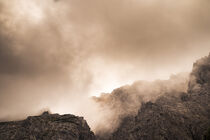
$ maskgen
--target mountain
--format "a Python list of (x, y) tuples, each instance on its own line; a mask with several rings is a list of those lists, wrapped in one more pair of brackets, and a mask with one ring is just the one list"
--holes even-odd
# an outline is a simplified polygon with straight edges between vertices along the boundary
[[(120, 140), (184, 140), (195, 140), (210, 139), (210, 55), (199, 60), (194, 63), (192, 72), (189, 76), (188, 89), (186, 92), (175, 92), (172, 90), (166, 92), (152, 100), (146, 102), (142, 102), (136, 115), (126, 115), (122, 117), (120, 123), (116, 129), (110, 134), (98, 135), (99, 139)], [(117, 94), (121, 96), (126, 93), (122, 92)], [(116, 92), (111, 94), (115, 94), (116, 97)], [(152, 90), (155, 87), (151, 87)]]
[(198, 60), (193, 64), (192, 72), (188, 75), (184, 74), (178, 75), (174, 75), (168, 80), (158, 80), (153, 82), (139, 81), (131, 85), (124, 86), (114, 90), (111, 94), (104, 94), (99, 97), (95, 97), (94, 101), (100, 106), (102, 110), (108, 110), (105, 118), (101, 120), (102, 124), (106, 125), (107, 129), (103, 127), (95, 131), (95, 134), (91, 131), (87, 123), (83, 118), (68, 114), (65, 115), (53, 114), (46, 112), (39, 116), (31, 116), (24, 120), (20, 121), (4, 122), (0, 122), (0, 140), (97, 140), (171, 140), (210, 140), (210, 53), (209, 55)]
[(44, 112), (42, 115), (38, 116), (28, 117), (26, 120), (9, 122), (1, 122), (0, 125), (0, 140), (94, 140), (95, 138), (94, 133), (90, 131), (90, 129), (86, 122), (82, 117), (78, 117), (70, 114), (66, 115), (50, 114), (48, 112)]
[(137, 115), (139, 110), (144, 103), (149, 102), (153, 102), (159, 98), (168, 94), (168, 95), (172, 94), (175, 96), (179, 96), (182, 92), (187, 92), (188, 86), (189, 77), (189, 73), (183, 73), (176, 75), (172, 75), (169, 80), (158, 80), (150, 82), (148, 81), (138, 81), (134, 83), (131, 85), (127, 85), (116, 89), (111, 93), (109, 94), (105, 93), (100, 96), (101, 97), (95, 97), (94, 99), (103, 111), (105, 115), (108, 113), (108, 117), (103, 118), (103, 122), (98, 126), (95, 132), (97, 136), (101, 136), (105, 135), (105, 137), (106, 137), (115, 131), (123, 119), (129, 116), (129, 117), (133, 117)]

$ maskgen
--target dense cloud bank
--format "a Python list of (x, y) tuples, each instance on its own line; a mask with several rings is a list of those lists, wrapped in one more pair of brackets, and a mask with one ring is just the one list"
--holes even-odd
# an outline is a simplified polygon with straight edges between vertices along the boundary
[[(210, 44), (209, 40), (210, 32), (210, 19), (209, 15), (210, 5), (208, 0), (185, 0), (178, 2), (174, 0), (151, 0), (147, 1), (141, 0), (138, 1), (134, 0), (90, 0), (86, 1), (78, 0), (29, 0), (0, 0), (0, 120), (7, 120), (22, 119), (29, 115), (37, 114), (41, 110), (45, 110), (49, 109), (53, 112), (64, 113), (69, 113), (84, 116), (94, 129), (99, 124), (99, 120), (104, 117), (104, 113), (96, 115), (101, 109), (98, 105), (89, 98), (93, 95), (98, 95), (102, 92), (111, 92), (113, 89), (138, 80), (143, 80), (168, 79), (170, 75), (191, 70), (193, 62), (198, 58), (205, 55), (210, 49)], [(162, 82), (157, 82), (153, 85), (162, 87)], [(147, 95), (141, 100), (146, 100), (151, 97)], [(151, 83), (146, 82), (142, 86), (149, 86)], [(91, 121), (96, 116), (96, 123)], [(155, 93), (154, 98), (159, 95)], [(129, 107), (132, 112), (133, 107)], [(139, 105), (136, 103), (134, 108)], [(154, 92), (147, 89), (148, 92)], [(135, 85), (140, 85), (141, 82)]]

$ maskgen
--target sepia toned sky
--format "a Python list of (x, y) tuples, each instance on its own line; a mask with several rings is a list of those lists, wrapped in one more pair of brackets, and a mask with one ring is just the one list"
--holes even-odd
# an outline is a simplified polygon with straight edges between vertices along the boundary
[(64, 113), (74, 113), (82, 116), (87, 97), (98, 96), (102, 92), (111, 92), (114, 88), (140, 80), (168, 79), (171, 74), (176, 74), (182, 72), (190, 72), (194, 61), (199, 58), (209, 54), (210, 48), (210, 0), (184, 0), (180, 1), (170, 0), (43, 0), (0, 0), (0, 120), (20, 119), (24, 116), (34, 114), (43, 109), (49, 109), (53, 112)]

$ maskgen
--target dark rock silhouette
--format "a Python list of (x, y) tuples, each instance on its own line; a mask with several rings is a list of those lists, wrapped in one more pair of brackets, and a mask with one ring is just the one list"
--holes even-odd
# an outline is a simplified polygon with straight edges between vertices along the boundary
[(5, 122), (1, 122), (0, 125), (0, 140), (94, 140), (95, 138), (94, 134), (91, 131), (85, 120), (81, 117), (77, 117), (73, 115), (69, 115), (49, 114), (49, 112), (44, 112), (42, 115), (38, 116), (29, 117), (25, 120), (21, 121)]

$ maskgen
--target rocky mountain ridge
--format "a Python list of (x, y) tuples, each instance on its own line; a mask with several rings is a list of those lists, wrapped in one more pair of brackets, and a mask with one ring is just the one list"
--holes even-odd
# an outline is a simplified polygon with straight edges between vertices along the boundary
[[(90, 129), (87, 123), (83, 118), (68, 114), (64, 115), (54, 114), (50, 114), (46, 112), (39, 116), (31, 116), (26, 119), (27, 120), (7, 122), (0, 122), (0, 140), (97, 140), (166, 140), (206, 140), (210, 139), (210, 136), (208, 128), (210, 128), (210, 55), (201, 59), (194, 63), (192, 71), (187, 82), (188, 89), (184, 92), (180, 92), (185, 88), (186, 81), (180, 82), (178, 85), (173, 83), (173, 81), (159, 81), (154, 84), (137, 83), (141, 88), (140, 92), (135, 89), (125, 87), (117, 89), (113, 93), (104, 95), (100, 98), (95, 98), (96, 102), (100, 103), (104, 106), (108, 106), (120, 111), (117, 117), (121, 119), (117, 128), (112, 131), (103, 133), (98, 133), (94, 134)], [(162, 89), (157, 91), (153, 89), (156, 86)], [(148, 90), (142, 89), (146, 84)], [(183, 80), (176, 77), (172, 77), (176, 79), (180, 81)], [(143, 92), (149, 92), (145, 96)], [(120, 105), (120, 109), (116, 107)], [(110, 121), (111, 125), (114, 122)]]
[(94, 140), (95, 138), (94, 134), (90, 129), (87, 123), (83, 118), (68, 114), (67, 115), (51, 114), (47, 113), (49, 112), (44, 112), (42, 115), (38, 116), (31, 116), (29, 117), (25, 120), (21, 121), (5, 122), (1, 122), (0, 125), (0, 140)]
[(114, 133), (107, 139), (113, 140), (117, 140), (121, 139), (126, 140), (173, 140), (196, 140), (209, 139), (208, 128), (210, 128), (210, 55), (203, 58), (194, 63), (192, 73), (191, 71), (189, 82), (188, 89), (187, 93), (174, 94), (168, 93), (161, 96), (154, 101), (142, 103), (141, 107), (138, 112), (137, 116), (128, 116), (123, 119), (120, 125)]

